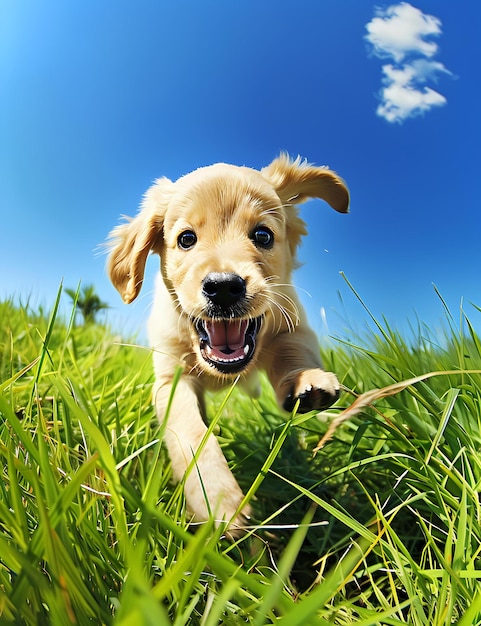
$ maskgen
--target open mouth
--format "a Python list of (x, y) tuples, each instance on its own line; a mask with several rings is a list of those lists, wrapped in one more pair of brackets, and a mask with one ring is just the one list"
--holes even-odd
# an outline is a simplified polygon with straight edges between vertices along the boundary
[(251, 360), (255, 352), (257, 336), (261, 323), (261, 317), (251, 319), (219, 319), (199, 320), (194, 323), (200, 339), (200, 351), (203, 358), (208, 364), (222, 373), (227, 374), (237, 373), (243, 370)]

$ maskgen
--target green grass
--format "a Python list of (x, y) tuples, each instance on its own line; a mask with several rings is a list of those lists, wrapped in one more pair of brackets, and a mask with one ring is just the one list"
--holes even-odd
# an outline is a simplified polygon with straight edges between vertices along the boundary
[[(0, 611), (0, 624), (93, 624), (140, 625), (295, 624), (417, 625), (481, 625), (481, 341), (464, 313), (457, 324), (446, 308), (446, 336), (436, 341), (421, 324), (409, 342), (384, 322), (373, 321), (373, 330), (366, 335), (333, 342), (323, 355), (326, 365), (337, 373), (346, 389), (336, 406), (325, 414), (288, 415), (278, 410), (267, 382), (256, 401), (233, 389), (208, 397), (210, 417), (231, 466), (254, 510), (252, 531), (233, 544), (210, 524), (189, 528), (181, 488), (172, 485), (170, 468), (150, 401), (151, 357), (147, 349), (125, 344), (108, 329), (99, 325), (78, 326), (57, 314), (61, 295), (50, 312), (7, 301), (0, 303)], [(314, 455), (313, 451), (331, 423), (363, 393), (432, 372), (443, 372), (387, 397), (376, 399), (337, 427), (331, 439)]]

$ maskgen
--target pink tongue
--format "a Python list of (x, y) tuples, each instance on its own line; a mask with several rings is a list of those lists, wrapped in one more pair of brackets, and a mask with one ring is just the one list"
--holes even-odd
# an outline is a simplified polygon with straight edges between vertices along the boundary
[(248, 323), (247, 320), (235, 321), (230, 321), (223, 320), (219, 321), (209, 321), (204, 324), (209, 337), (209, 342), (211, 347), (220, 350), (224, 349), (237, 350), (244, 347), (245, 343), (245, 335)]

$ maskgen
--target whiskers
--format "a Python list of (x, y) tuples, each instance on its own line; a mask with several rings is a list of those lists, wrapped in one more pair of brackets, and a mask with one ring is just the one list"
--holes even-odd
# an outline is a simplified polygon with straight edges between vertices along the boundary
[(281, 329), (283, 319), (289, 332), (294, 332), (300, 321), (300, 314), (299, 309), (295, 301), (283, 291), (280, 288), (284, 287), (293, 288), (289, 283), (276, 283), (277, 276), (271, 276), (266, 279), (267, 287), (266, 299), (269, 304), (269, 309), (274, 319), (278, 316), (279, 321), (277, 331), (278, 333)]

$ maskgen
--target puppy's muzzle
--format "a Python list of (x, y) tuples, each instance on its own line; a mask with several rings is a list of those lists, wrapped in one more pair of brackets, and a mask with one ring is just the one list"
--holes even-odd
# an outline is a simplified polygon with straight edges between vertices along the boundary
[(198, 318), (195, 322), (195, 327), (199, 337), (200, 345), (200, 353), (205, 362), (215, 370), (222, 374), (235, 374), (244, 370), (255, 354), (257, 335), (262, 321), (261, 317), (251, 318), (248, 314), (246, 281), (236, 273), (222, 272), (211, 272), (204, 279), (202, 283), (202, 293), (206, 302), (206, 318)]

